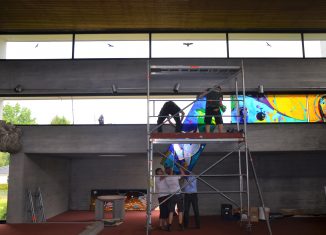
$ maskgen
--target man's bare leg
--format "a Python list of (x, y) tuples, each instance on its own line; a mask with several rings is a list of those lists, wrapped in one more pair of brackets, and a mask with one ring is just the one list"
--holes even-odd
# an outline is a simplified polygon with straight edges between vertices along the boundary
[(183, 212), (179, 212), (179, 224), (183, 224)]
[(205, 131), (206, 133), (210, 133), (210, 125), (205, 125)]
[(223, 124), (218, 124), (218, 132), (221, 133), (223, 132)]

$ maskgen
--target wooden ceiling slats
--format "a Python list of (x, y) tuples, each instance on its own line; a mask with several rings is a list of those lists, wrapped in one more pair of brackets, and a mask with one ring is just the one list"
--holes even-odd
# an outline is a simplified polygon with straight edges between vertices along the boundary
[(272, 1), (258, 0), (244, 1), (218, 0), (133, 0), (21, 0), (0, 0), (0, 32), (35, 32), (64, 31), (105, 31), (116, 30), (127, 31), (131, 29), (136, 30), (217, 30), (268, 30), (287, 29), (291, 30), (326, 29), (326, 1), (322, 0), (309, 1), (305, 0), (276, 0)]

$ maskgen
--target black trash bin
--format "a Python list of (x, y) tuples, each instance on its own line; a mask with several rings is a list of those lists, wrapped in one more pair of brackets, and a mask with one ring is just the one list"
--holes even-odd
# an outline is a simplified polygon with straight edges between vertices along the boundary
[(221, 204), (221, 217), (226, 220), (232, 220), (232, 205), (230, 204)]

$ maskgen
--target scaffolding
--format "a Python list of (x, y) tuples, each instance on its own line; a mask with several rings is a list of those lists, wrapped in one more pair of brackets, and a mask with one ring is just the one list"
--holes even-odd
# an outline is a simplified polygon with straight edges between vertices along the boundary
[[(256, 184), (263, 207), (265, 212), (265, 207), (252, 160), (248, 147), (247, 140), (247, 135), (246, 110), (240, 114), (239, 107), (239, 94), (238, 77), (240, 76), (242, 87), (242, 101), (245, 110), (245, 85), (244, 68), (242, 61), (241, 66), (193, 66), (181, 65), (177, 66), (161, 65), (151, 65), (148, 61), (147, 94), (147, 139), (148, 169), (147, 196), (147, 209), (146, 232), (147, 235), (151, 233), (152, 225), (152, 212), (157, 205), (153, 205), (153, 195), (157, 194), (154, 189), (153, 158), (154, 145), (175, 144), (208, 144), (227, 143), (235, 147), (222, 157), (217, 160), (203, 171), (199, 174), (193, 176), (213, 190), (209, 191), (198, 191), (198, 193), (203, 193), (207, 194), (212, 193), (218, 194), (240, 208), (241, 214), (246, 210), (247, 220), (247, 230), (251, 232), (250, 209), (249, 170), (250, 165), (253, 171)], [(157, 75), (172, 76), (180, 73), (188, 75), (188, 74), (202, 76), (208, 75), (216, 77), (222, 81), (234, 79), (236, 108), (237, 112), (236, 119), (237, 132), (231, 133), (156, 133), (158, 126), (152, 127), (150, 121), (151, 116), (150, 113), (150, 103), (156, 101), (151, 99), (150, 88), (150, 81), (153, 75)], [(206, 172), (221, 163), (235, 152), (238, 152), (238, 172), (234, 174), (207, 175)], [(222, 191), (207, 182), (203, 177), (235, 177), (239, 179), (239, 190), (233, 191)], [(239, 194), (239, 203), (238, 203), (227, 194)], [(241, 115), (243, 119), (243, 129), (241, 132), (239, 120)], [(189, 107), (197, 101), (198, 98), (182, 109), (183, 110)], [(161, 125), (165, 123), (179, 113), (169, 117)], [(211, 90), (202, 93), (200, 97), (207, 95)], [(267, 224), (270, 235), (271, 233), (268, 217)], [(173, 194), (180, 193), (184, 186), (178, 191)], [(245, 166), (242, 165), (242, 158), (244, 158)], [(175, 162), (177, 166), (183, 168), (183, 166)], [(165, 157), (164, 153), (158, 152), (163, 157)], [(247, 197), (244, 200), (244, 195)]]

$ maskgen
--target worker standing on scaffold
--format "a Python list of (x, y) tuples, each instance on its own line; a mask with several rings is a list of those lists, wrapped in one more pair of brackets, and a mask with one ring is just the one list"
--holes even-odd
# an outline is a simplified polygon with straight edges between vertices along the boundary
[(213, 117), (215, 118), (215, 122), (218, 127), (218, 132), (221, 133), (223, 132), (223, 121), (222, 114), (225, 110), (227, 108), (223, 105), (222, 101), (223, 101), (222, 89), (220, 86), (216, 86), (211, 89), (206, 90), (210, 92), (206, 94), (206, 105), (205, 120), (204, 118), (205, 124), (205, 131), (206, 133), (210, 133), (210, 129), (212, 118)]

